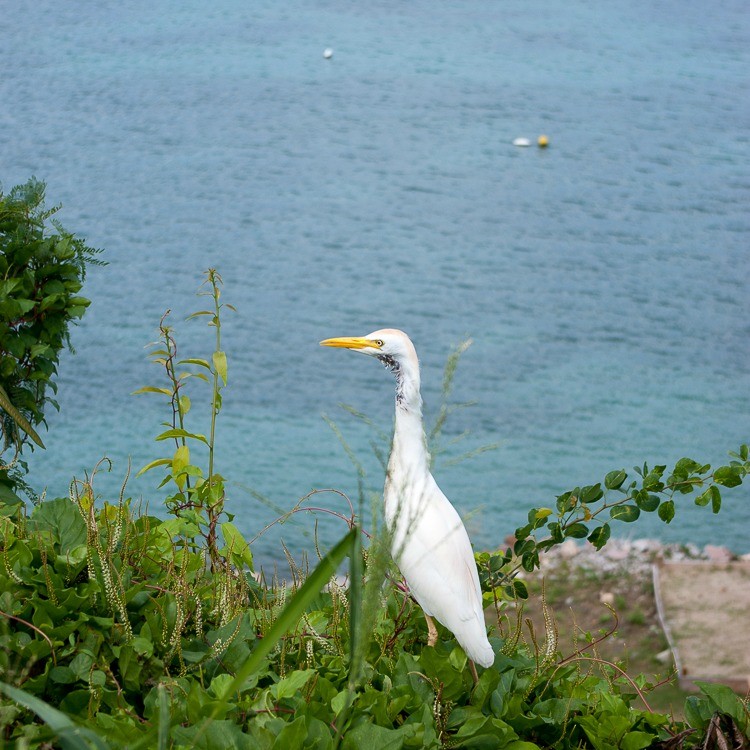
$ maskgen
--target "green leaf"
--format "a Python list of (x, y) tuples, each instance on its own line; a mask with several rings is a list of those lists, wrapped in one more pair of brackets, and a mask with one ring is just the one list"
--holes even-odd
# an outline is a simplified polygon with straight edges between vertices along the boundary
[(232, 522), (225, 522), (221, 524), (221, 529), (228, 552), (235, 556), (247, 565), (249, 570), (253, 571), (253, 557), (249, 545), (237, 527)]
[(659, 506), (658, 511), (659, 518), (663, 521), (668, 524), (674, 518), (675, 512), (675, 506), (674, 501), (670, 500), (663, 503)]
[(651, 494), (644, 490), (642, 490), (635, 494), (634, 498), (638, 507), (645, 512), (652, 512), (658, 508), (660, 503), (659, 495)]
[(277, 700), (292, 697), (306, 685), (316, 672), (312, 669), (306, 669), (304, 670), (296, 670), (292, 672), (271, 687), (270, 692), (273, 697)]
[(210, 365), (207, 360), (198, 358), (188, 358), (188, 359), (179, 360), (178, 364), (190, 364), (202, 367), (210, 371)]
[(630, 731), (623, 736), (618, 747), (622, 750), (644, 750), (652, 745), (655, 738), (653, 734), (645, 732), (635, 731)]
[(546, 527), (550, 530), (551, 540), (556, 544), (561, 543), (564, 539), (561, 525), (559, 522), (552, 522)]
[(342, 746), (342, 750), (361, 750), (365, 748), (369, 750), (399, 750), (403, 747), (404, 739), (404, 728), (390, 729), (370, 723), (361, 723), (346, 733)]
[(637, 505), (618, 505), (620, 506), (615, 506), (610, 509), (610, 515), (613, 520), (619, 520), (625, 522), (634, 522), (640, 515), (640, 510)]
[(29, 521), (29, 530), (33, 533), (45, 531), (50, 533), (55, 544), (59, 544), (59, 553), (64, 556), (69, 551), (86, 543), (87, 539), (87, 532), (86, 525), (76, 505), (67, 498), (59, 498), (54, 500), (42, 502), (35, 507)]
[(742, 484), (742, 479), (739, 467), (733, 466), (724, 466), (715, 470), (714, 475), (714, 481), (718, 484), (730, 488)]
[(190, 451), (188, 445), (180, 445), (175, 452), (172, 459), (172, 471), (175, 476), (185, 469), (190, 463)]
[(166, 395), (170, 397), (172, 396), (172, 392), (170, 389), (151, 386), (144, 386), (135, 391), (130, 395), (137, 395), (147, 393), (154, 393)]
[(514, 595), (523, 600), (528, 599), (528, 590), (525, 584), (522, 580), (518, 579), (514, 579), (513, 584)]
[(186, 438), (198, 440), (208, 445), (208, 441), (204, 435), (197, 433), (192, 433), (180, 428), (173, 428), (165, 431), (155, 438), (158, 441), (173, 438)]
[(692, 695), (685, 700), (684, 707), (684, 711), (685, 719), (690, 726), (703, 731), (713, 715), (714, 710), (709, 700)]
[(140, 469), (136, 475), (136, 477), (140, 476), (150, 470), (158, 466), (163, 465), (172, 465), (172, 459), (168, 458), (163, 458), (152, 461)]
[(67, 666), (56, 666), (49, 670), (49, 679), (53, 682), (63, 684), (71, 684), (76, 682), (78, 678), (71, 668)]
[(701, 507), (705, 506), (710, 502), (711, 498), (711, 490), (713, 487), (713, 485), (695, 498), (694, 501), (696, 505)]
[(213, 360), (214, 368), (224, 384), (225, 386), (227, 383), (227, 358), (225, 352), (221, 351), (215, 351), (213, 354)]
[(605, 487), (610, 490), (619, 489), (627, 478), (627, 473), (623, 470), (616, 470), (608, 473), (605, 477)]
[(186, 395), (181, 395), (178, 400), (179, 408), (180, 412), (184, 418), (189, 412), (191, 407), (191, 402), (190, 398)]
[(715, 514), (719, 513), (721, 506), (721, 492), (717, 486), (713, 485), (710, 489), (711, 489), (712, 511)]
[(604, 493), (599, 483), (595, 484), (596, 485), (584, 487), (581, 491), (581, 502), (588, 504), (595, 503), (603, 497)]
[(608, 523), (604, 523), (603, 525), (592, 530), (588, 537), (588, 541), (598, 550), (602, 548), (606, 544), (610, 537), (611, 531), (610, 527)]
[(200, 311), (197, 311), (193, 313), (186, 318), (186, 320), (190, 320), (197, 317), (207, 315), (213, 316), (214, 314), (212, 311), (204, 310)]
[(732, 689), (725, 685), (714, 683), (710, 683), (696, 680), (695, 683), (699, 688), (703, 694), (707, 696), (719, 712), (731, 716), (738, 724), (739, 728), (744, 731), (748, 728), (748, 713), (743, 702), (739, 697)]
[(589, 532), (587, 527), (584, 523), (580, 522), (576, 522), (568, 526), (564, 529), (564, 537), (583, 538), (587, 536)]

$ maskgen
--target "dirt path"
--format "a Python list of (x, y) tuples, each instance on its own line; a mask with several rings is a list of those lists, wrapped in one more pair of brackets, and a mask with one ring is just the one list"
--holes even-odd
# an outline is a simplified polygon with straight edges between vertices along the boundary
[(704, 679), (719, 681), (730, 685), (738, 690), (748, 690), (750, 677), (750, 561), (719, 563), (697, 562), (660, 562), (657, 566), (656, 584), (657, 598), (671, 644), (676, 650), (681, 682)]

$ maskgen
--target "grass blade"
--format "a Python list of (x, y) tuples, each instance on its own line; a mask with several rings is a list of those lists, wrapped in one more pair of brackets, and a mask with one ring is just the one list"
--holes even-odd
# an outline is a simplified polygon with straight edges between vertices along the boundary
[(91, 750), (92, 745), (99, 750), (109, 750), (109, 745), (92, 731), (74, 724), (68, 716), (36, 697), (18, 688), (13, 687), (0, 681), (0, 691), (19, 704), (30, 710), (40, 717), (58, 737), (60, 745), (64, 750)]
[(347, 556), (353, 556), (355, 544), (355, 540), (359, 539), (360, 530), (355, 526), (323, 558), (289, 602), (266, 634), (264, 638), (258, 642), (250, 656), (238, 670), (235, 677), (226, 690), (224, 699), (218, 701), (211, 715), (205, 722), (193, 739), (193, 747), (203, 735), (212, 721), (224, 708), (229, 699), (241, 688), (243, 684), (261, 665), (265, 657), (273, 650), (277, 643), (298, 621), (309, 605), (336, 572), (339, 566)]

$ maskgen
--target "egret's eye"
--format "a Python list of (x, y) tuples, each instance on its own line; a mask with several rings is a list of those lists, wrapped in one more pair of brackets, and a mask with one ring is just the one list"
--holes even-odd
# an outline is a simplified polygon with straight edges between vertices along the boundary
[(382, 340), (376, 340), (374, 341), (375, 345), (379, 348), (382, 348), (384, 345), (384, 341)]

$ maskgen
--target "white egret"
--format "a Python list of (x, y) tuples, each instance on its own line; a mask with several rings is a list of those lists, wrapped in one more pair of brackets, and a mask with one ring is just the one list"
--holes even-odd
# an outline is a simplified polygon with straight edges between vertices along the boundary
[(382, 328), (364, 337), (333, 338), (322, 341), (320, 345), (351, 349), (377, 358), (395, 374), (397, 383), (394, 434), (384, 487), (384, 514), (391, 537), (391, 552), (414, 598), (424, 611), (429, 629), (428, 645), (435, 646), (438, 634), (431, 617), (435, 618), (452, 632), (470, 659), (486, 668), (493, 664), (495, 656), (487, 637), (478, 572), (469, 537), (458, 513), (437, 485), (429, 469), (429, 457), (423, 425), (419, 363), (415, 348), (408, 336), (400, 330)]

